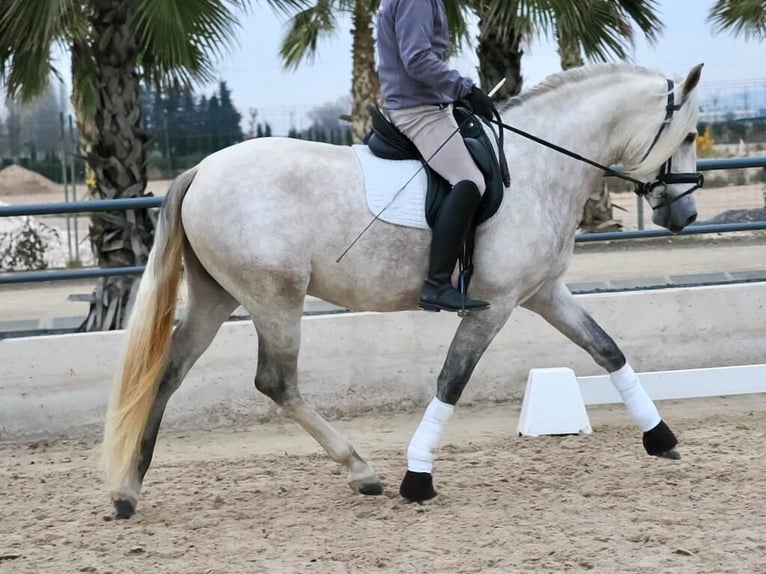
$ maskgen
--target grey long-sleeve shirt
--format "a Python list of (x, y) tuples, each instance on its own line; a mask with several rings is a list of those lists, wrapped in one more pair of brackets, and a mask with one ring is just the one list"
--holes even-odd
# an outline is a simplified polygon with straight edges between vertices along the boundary
[(377, 16), (378, 71), (384, 108), (398, 109), (427, 104), (446, 104), (465, 97), (471, 90), (474, 82), (448, 66), (443, 59), (449, 45), (449, 34), (446, 15), (442, 0), (382, 0)]

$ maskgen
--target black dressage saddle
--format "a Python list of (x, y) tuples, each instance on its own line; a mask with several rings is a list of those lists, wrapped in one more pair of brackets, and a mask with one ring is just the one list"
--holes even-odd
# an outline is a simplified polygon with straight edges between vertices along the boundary
[[(505, 188), (511, 184), (508, 169), (503, 150), (502, 130), (497, 143), (498, 154), (482, 125), (481, 120), (466, 107), (456, 104), (453, 108), (454, 117), (460, 127), (460, 134), (474, 161), (484, 176), (486, 189), (464, 243), (459, 259), (461, 292), (466, 293), (473, 269), (472, 257), (474, 249), (476, 228), (494, 214), (498, 209), (503, 199)], [(365, 141), (371, 152), (378, 157), (391, 160), (415, 159), (427, 163), (412, 142), (393, 125), (376, 106), (369, 106), (368, 110), (372, 120), (372, 129)], [(451, 190), (450, 184), (426, 164), (424, 168), (427, 175), (427, 189), (425, 209), (426, 220), (429, 226), (433, 226), (444, 198)]]
[[(502, 201), (505, 187), (510, 183), (502, 172), (508, 168), (498, 162), (498, 157), (488, 136), (482, 126), (481, 120), (465, 107), (454, 105), (454, 117), (461, 128), (460, 133), (471, 155), (485, 178), (486, 189), (474, 220), (474, 227), (485, 221), (496, 212)], [(384, 115), (377, 106), (368, 106), (372, 121), (372, 129), (365, 142), (373, 154), (384, 159), (395, 160), (415, 159), (424, 162), (423, 157), (408, 138), (399, 131)], [(451, 189), (450, 184), (426, 164), (425, 169), (428, 180), (425, 210), (427, 224), (432, 227), (444, 197)]]

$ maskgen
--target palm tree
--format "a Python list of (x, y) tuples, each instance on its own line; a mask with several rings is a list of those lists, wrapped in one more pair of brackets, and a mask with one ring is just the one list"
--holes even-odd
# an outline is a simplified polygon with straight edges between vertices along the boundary
[(656, 0), (579, 0), (575, 2), (568, 0), (474, 0), (472, 4), (479, 18), (479, 34), (477, 52), (479, 59), (479, 74), (483, 88), (488, 89), (505, 77), (507, 81), (499, 95), (506, 97), (518, 94), (522, 89), (521, 60), (523, 53), (522, 46), (540, 35), (554, 34), (558, 40), (560, 56), (564, 69), (584, 63), (582, 55), (591, 60), (625, 59), (633, 40), (632, 21), (653, 42), (662, 27), (656, 11)]
[[(73, 98), (82, 137), (87, 142), (87, 161), (95, 177), (91, 194), (96, 198), (124, 198), (145, 196), (148, 135), (143, 131), (140, 101), (142, 79), (160, 85), (215, 80), (213, 57), (232, 40), (237, 23), (236, 14), (247, 8), (248, 0), (200, 0), (182, 3), (178, 0), (73, 0), (53, 2), (46, 0), (3, 0), (0, 4), (0, 76), (12, 96), (27, 100), (44, 91), (52, 64), (52, 48), (54, 44), (70, 47), (73, 76)], [(100, 267), (108, 267), (144, 264), (153, 239), (153, 225), (146, 210), (123, 211), (93, 216), (90, 233), (92, 245)], [(99, 282), (84, 328), (90, 330), (121, 328), (127, 316), (127, 308), (135, 281), (127, 277), (110, 277)], [(298, 0), (284, 0), (285, 5), (296, 5)]]
[[(607, 27), (611, 34), (615, 34), (614, 40), (620, 43), (614, 55), (624, 58), (625, 54), (623, 49), (624, 44), (632, 45), (634, 33), (634, 26), (653, 44), (662, 30), (662, 23), (657, 13), (656, 0), (622, 0), (606, 1), (598, 0), (579, 4), (583, 10), (583, 21), (586, 28), (600, 21)], [(557, 19), (555, 28), (562, 70), (584, 65), (582, 54), (582, 25)]]
[(736, 36), (742, 34), (747, 39), (761, 40), (766, 39), (766, 3), (762, 0), (717, 0), (710, 10), (708, 16), (708, 21), (712, 22), (715, 32), (730, 31)]
[[(375, 46), (373, 34), (375, 13), (381, 0), (315, 0), (314, 4), (303, 9), (294, 14), (290, 21), (290, 27), (283, 41), (280, 52), (284, 65), (288, 68), (295, 68), (305, 61), (314, 59), (320, 37), (332, 35), (337, 29), (337, 14), (350, 14), (352, 21), (352, 61), (351, 110), (352, 134), (355, 142), (361, 142), (369, 131), (370, 121), (366, 110), (368, 105), (376, 103), (379, 90), (379, 83), (375, 65)], [(465, 35), (465, 22), (462, 16), (462, 3), (455, 0), (447, 0), (448, 18), (453, 36), (459, 39)], [(289, 12), (285, 0), (266, 0), (276, 9)]]

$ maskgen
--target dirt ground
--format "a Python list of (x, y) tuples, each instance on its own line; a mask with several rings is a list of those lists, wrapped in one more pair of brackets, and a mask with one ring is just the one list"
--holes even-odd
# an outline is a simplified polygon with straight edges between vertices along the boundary
[(526, 438), (516, 436), (518, 404), (457, 409), (436, 456), (435, 478), (439, 497), (422, 505), (404, 503), (396, 492), (405, 467), (406, 445), (420, 418), (420, 411), (335, 422), (380, 473), (387, 489), (382, 497), (364, 497), (350, 492), (341, 473), (304, 432), (288, 421), (244, 429), (177, 435), (163, 434), (135, 518), (116, 522), (99, 482), (97, 447), (94, 442), (0, 445), (0, 573), (7, 574), (125, 573), (148, 572), (195, 574), (410, 572), (461, 573), (465, 572), (766, 573), (766, 528), (763, 443), (766, 438), (766, 394), (660, 403), (664, 418), (676, 429), (684, 458), (678, 462), (650, 458), (643, 453), (639, 435), (620, 406), (589, 408), (594, 434), (582, 436)]

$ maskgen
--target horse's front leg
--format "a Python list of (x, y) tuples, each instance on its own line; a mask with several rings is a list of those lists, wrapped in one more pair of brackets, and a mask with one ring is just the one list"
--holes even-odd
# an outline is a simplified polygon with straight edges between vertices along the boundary
[(436, 494), (433, 486), (432, 473), (434, 454), (446, 425), (478, 361), (492, 340), (509, 318), (514, 305), (509, 302), (505, 305), (498, 305), (493, 302), (492, 308), (477, 312), (464, 318), (461, 322), (450, 346), (445, 362), (438, 379), (436, 395), (429, 404), (417, 429), (410, 442), (407, 454), (408, 469), (400, 487), (400, 494), (406, 499), (419, 502), (433, 498)]
[(681, 458), (675, 448), (677, 440), (674, 434), (661, 418), (657, 408), (642, 386), (637, 376), (616, 343), (596, 322), (577, 301), (562, 281), (556, 281), (545, 285), (531, 298), (522, 305), (537, 313), (563, 334), (590, 354), (594, 360), (610, 374), (611, 381), (620, 394), (629, 413), (643, 433), (643, 445), (648, 454), (673, 459)]

